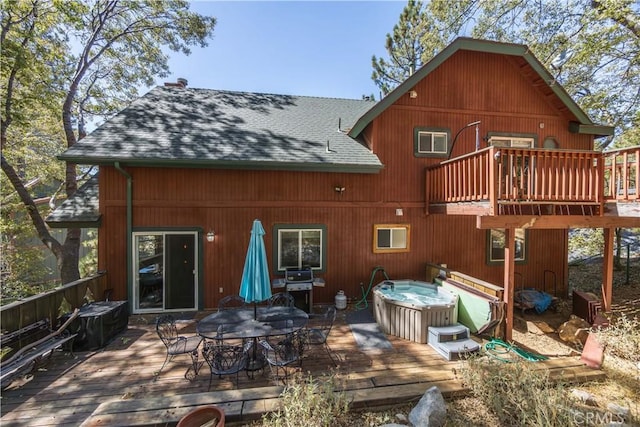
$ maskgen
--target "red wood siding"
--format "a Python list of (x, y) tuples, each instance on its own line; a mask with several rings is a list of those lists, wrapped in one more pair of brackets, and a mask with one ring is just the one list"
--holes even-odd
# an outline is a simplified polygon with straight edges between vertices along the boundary
[[(503, 282), (503, 267), (486, 264), (486, 231), (477, 229), (474, 216), (424, 215), (424, 168), (440, 162), (443, 158), (415, 158), (413, 136), (415, 126), (449, 128), (452, 136), (468, 123), (481, 119), (480, 136), (485, 137), (490, 132), (537, 135), (539, 145), (548, 136), (554, 136), (562, 149), (592, 149), (593, 136), (572, 134), (568, 131), (569, 121), (576, 119), (545, 89), (536, 87), (535, 78), (520, 60), (492, 54), (459, 51), (414, 87), (419, 96), (413, 100), (406, 94), (375, 119), (363, 133), (367, 145), (379, 156), (385, 167), (379, 174), (353, 174), (335, 173), (147, 168), (124, 167), (133, 178), (133, 227), (199, 227), (205, 232), (212, 229), (217, 233), (215, 243), (203, 242), (204, 308), (215, 307), (220, 297), (238, 292), (252, 220), (259, 218), (265, 227), (268, 258), (273, 270), (272, 238), (273, 225), (284, 223), (319, 223), (327, 226), (327, 252), (325, 280), (327, 288), (314, 290), (315, 302), (332, 302), (337, 290), (344, 290), (349, 298), (359, 299), (361, 286), (368, 287), (372, 268), (382, 265), (393, 279), (424, 279), (426, 262), (447, 263), (449, 267), (496, 284)], [(100, 174), (100, 208), (104, 219), (100, 234), (99, 266), (105, 269), (118, 298), (126, 298), (126, 179), (112, 167), (102, 166)], [(567, 233), (563, 230), (537, 230), (530, 232), (527, 264), (515, 266), (524, 279), (524, 286), (543, 288), (545, 270), (553, 271), (557, 278), (558, 294), (566, 293), (566, 265)], [(407, 223), (411, 225), (411, 249), (408, 253), (374, 254), (372, 250), (373, 224)], [(475, 150), (475, 132), (471, 127), (460, 134), (452, 157)], [(395, 216), (396, 208), (403, 208), (403, 216)], [(345, 187), (343, 194), (334, 190), (335, 186)]]
[[(216, 307), (219, 297), (238, 292), (252, 220), (260, 218), (267, 233), (265, 240), (270, 265), (273, 271), (273, 225), (285, 223), (319, 223), (327, 226), (327, 272), (321, 275), (328, 285), (323, 289), (315, 288), (314, 293), (315, 302), (332, 302), (337, 290), (344, 290), (350, 298), (360, 297), (360, 284), (368, 287), (371, 271), (376, 266), (383, 266), (392, 278), (425, 279), (425, 262), (445, 262), (450, 267), (497, 284), (501, 283), (502, 267), (486, 265), (486, 231), (475, 229), (475, 217), (424, 216), (423, 208), (409, 203), (383, 202), (375, 199), (368, 202), (350, 202), (346, 190), (341, 201), (327, 201), (325, 208), (316, 202), (305, 208), (305, 202), (263, 202), (254, 207), (246, 200), (238, 201), (243, 206), (235, 206), (232, 202), (220, 203), (217, 189), (226, 187), (221, 182), (220, 171), (210, 170), (131, 169), (127, 170), (134, 178), (133, 227), (201, 227), (204, 231), (215, 230), (217, 239), (212, 244), (203, 239), (203, 262), (204, 308)], [(100, 269), (106, 269), (118, 298), (126, 297), (126, 216), (124, 201), (105, 200), (105, 220), (100, 231)], [(563, 243), (555, 255), (549, 248), (566, 238), (566, 233), (537, 231), (530, 233), (529, 263), (516, 269), (522, 270), (528, 287), (543, 283), (539, 273), (547, 269), (556, 271), (560, 289), (564, 288), (563, 267), (566, 254)], [(411, 223), (411, 249), (409, 253), (375, 254), (372, 249), (373, 225), (382, 223)], [(118, 182), (124, 188), (125, 182), (113, 168), (101, 168), (101, 180)], [(162, 176), (170, 179), (177, 187), (166, 192), (164, 199), (155, 198)], [(259, 193), (262, 189), (244, 185), (242, 198)], [(233, 182), (240, 192), (241, 172)], [(403, 207), (403, 216), (395, 216), (396, 207)], [(211, 196), (206, 201), (194, 189)], [(296, 180), (314, 179), (301, 174)], [(191, 194), (195, 200), (186, 200), (186, 194)]]

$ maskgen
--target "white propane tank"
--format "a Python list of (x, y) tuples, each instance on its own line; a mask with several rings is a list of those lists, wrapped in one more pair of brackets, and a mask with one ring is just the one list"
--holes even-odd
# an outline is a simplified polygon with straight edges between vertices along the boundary
[(336, 308), (341, 310), (346, 308), (347, 304), (347, 298), (344, 293), (345, 292), (341, 290), (336, 294), (335, 299), (335, 304)]

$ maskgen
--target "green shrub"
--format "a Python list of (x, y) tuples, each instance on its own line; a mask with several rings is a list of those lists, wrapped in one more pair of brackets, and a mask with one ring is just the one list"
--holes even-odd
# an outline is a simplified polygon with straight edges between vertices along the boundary
[(279, 410), (264, 415), (262, 421), (264, 427), (323, 427), (347, 425), (348, 420), (350, 402), (344, 392), (337, 391), (335, 375), (329, 375), (315, 379), (310, 374), (307, 378), (297, 377), (290, 379), (290, 383), (281, 396)]

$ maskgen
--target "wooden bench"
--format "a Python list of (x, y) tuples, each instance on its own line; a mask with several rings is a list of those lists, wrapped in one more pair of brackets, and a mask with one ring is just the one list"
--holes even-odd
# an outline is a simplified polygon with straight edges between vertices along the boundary
[[(45, 319), (35, 322), (17, 330), (4, 334), (0, 338), (0, 345), (5, 348), (13, 343), (17, 343), (18, 350), (5, 360), (0, 361), (0, 389), (7, 387), (13, 380), (19, 376), (33, 371), (41, 364), (43, 359), (50, 357), (54, 351), (66, 345), (72, 350), (72, 343), (77, 334), (70, 334), (66, 329), (79, 313), (77, 308), (68, 319), (55, 331), (51, 329), (49, 319)], [(46, 334), (45, 336), (27, 344), (21, 344), (24, 341), (42, 334)]]

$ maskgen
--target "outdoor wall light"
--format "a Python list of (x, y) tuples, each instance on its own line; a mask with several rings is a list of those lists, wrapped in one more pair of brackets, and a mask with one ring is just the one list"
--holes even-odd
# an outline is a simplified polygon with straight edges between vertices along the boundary
[(411, 90), (410, 92), (409, 90), (409, 95), (411, 99), (417, 98), (418, 94), (417, 91), (413, 90)]
[(341, 194), (345, 191), (345, 187), (341, 186), (335, 186), (334, 189), (334, 191)]
[(212, 230), (206, 234), (206, 238), (208, 242), (213, 242), (215, 239), (215, 232)]

